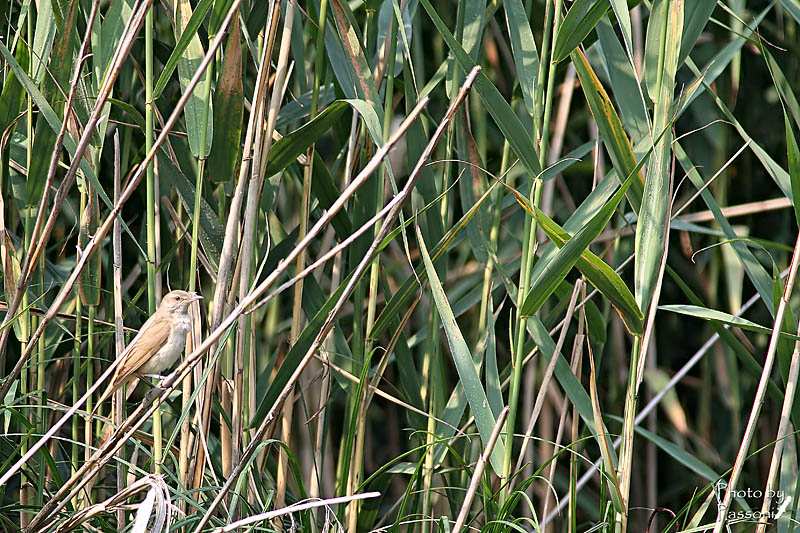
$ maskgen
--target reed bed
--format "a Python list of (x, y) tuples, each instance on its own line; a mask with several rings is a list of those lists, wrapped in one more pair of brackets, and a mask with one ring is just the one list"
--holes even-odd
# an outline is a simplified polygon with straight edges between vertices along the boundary
[[(593, 532), (794, 531), (800, 517), (797, 383), (800, 370), (797, 281), (800, 213), (800, 103), (800, 8), (795, 0), (502, 0), (262, 0), (10, 0), (0, 5), (0, 242), (3, 284), (0, 300), (0, 530), (35, 532), (100, 531)], [(172, 367), (99, 401), (127, 346), (173, 288), (197, 293), (183, 355)]]

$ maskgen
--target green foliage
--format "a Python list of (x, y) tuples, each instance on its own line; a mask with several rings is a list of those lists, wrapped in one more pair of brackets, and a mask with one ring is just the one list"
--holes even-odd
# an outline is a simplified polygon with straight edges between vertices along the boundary
[[(782, 491), (776, 531), (787, 533), (798, 519), (798, 406), (794, 402), (798, 306), (792, 262), (800, 214), (799, 9), (796, 2), (575, 0), (253, 2), (206, 0), (153, 3), (152, 31), (137, 1), (99, 2), (95, 23), (88, 23), (94, 1), (0, 3), (0, 258), (4, 280), (0, 306), (0, 527), (8, 530), (211, 531), (263, 512), (274, 514), (244, 527), (267, 531), (451, 531), (463, 507), (467, 527), (483, 531), (663, 531), (667, 520), (648, 526), (649, 506), (676, 511), (671, 526), (687, 531), (722, 529), (713, 505), (738, 456), (736, 490)], [(103, 375), (147, 318), (147, 307), (168, 290), (191, 288), (205, 297), (192, 311), (190, 349), (151, 393), (133, 383), (113, 426), (106, 426), (108, 405), (91, 403), (106, 386)], [(492, 451), (484, 449), (504, 407), (513, 409)], [(733, 512), (761, 509), (765, 498), (735, 498)], [(777, 354), (781, 372), (764, 372), (766, 354)], [(55, 148), (59, 160), (48, 189), (46, 183)], [(151, 200), (145, 190), (147, 167), (153, 169)], [(489, 463), (483, 475), (472, 480), (481, 457)], [(461, 87), (475, 66), (480, 66), (470, 89)], [(141, 514), (115, 509), (141, 503)], [(113, 454), (93, 451), (124, 442)], [(66, 123), (62, 149), (55, 140)], [(345, 497), (325, 507), (318, 500)]]

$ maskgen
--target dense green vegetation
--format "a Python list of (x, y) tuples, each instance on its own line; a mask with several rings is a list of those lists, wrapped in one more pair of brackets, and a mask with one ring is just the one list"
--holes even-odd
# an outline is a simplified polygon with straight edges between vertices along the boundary
[[(798, 0), (501, 0), (262, 0), (12, 0), (0, 4), (0, 255), (3, 277), (0, 336), (0, 528), (4, 531), (209, 531), (224, 527), (264, 531), (595, 531), (793, 531), (800, 515), (797, 387), (800, 353), (796, 284), (800, 181), (800, 33)], [(116, 359), (169, 289), (198, 291), (185, 357), (162, 377), (143, 377), (139, 386), (97, 406)]]

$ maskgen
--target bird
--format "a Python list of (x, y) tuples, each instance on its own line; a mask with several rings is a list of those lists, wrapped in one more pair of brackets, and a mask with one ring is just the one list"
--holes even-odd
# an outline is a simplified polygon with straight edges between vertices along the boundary
[(191, 328), (191, 321), (187, 306), (203, 297), (192, 291), (174, 290), (165, 295), (155, 313), (144, 323), (139, 332), (128, 345), (119, 357), (120, 361), (108, 386), (97, 402), (92, 415), (108, 397), (125, 384), (143, 375), (159, 374), (172, 366), (184, 350), (186, 337)]

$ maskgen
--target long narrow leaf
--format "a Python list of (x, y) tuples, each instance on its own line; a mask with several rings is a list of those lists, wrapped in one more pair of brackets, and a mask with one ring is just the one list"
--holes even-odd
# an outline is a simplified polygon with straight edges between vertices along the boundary
[[(477, 92), (495, 122), (527, 170), (536, 177), (542, 172), (538, 162), (538, 156), (531, 141), (532, 135), (529, 129), (525, 127), (495, 86), (482, 71), (477, 76), (472, 89)], [(437, 29), (464, 70), (469, 72), (476, 64), (455, 39), (431, 4), (429, 0), (420, 0), (421, 4), (427, 12)]]
[[(417, 230), (417, 236), (421, 254), (428, 276), (432, 294), (450, 346), (452, 356), (469, 404), (484, 445), (488, 442), (490, 436), (495, 423), (495, 419), (491, 411), (486, 394), (474, 365), (473, 358), (460, 330), (436, 271), (424, 243), (421, 233)], [(505, 443), (499, 439), (491, 455), (491, 463), (496, 473), (502, 472)]]
[(539, 58), (533, 34), (523, 5), (521, 0), (506, 0), (502, 3), (506, 13), (506, 18), (516, 70), (525, 104), (529, 114), (534, 114), (536, 89), (538, 82)]
[(553, 62), (560, 62), (572, 53), (579, 44), (588, 36), (610, 7), (609, 0), (576, 0), (562, 22), (553, 50)]
[[(211, 75), (210, 69), (206, 69), (202, 76), (200, 83), (196, 86), (184, 108), (184, 114), (189, 145), (192, 153), (195, 157), (205, 156), (210, 151), (213, 138), (213, 114), (211, 102), (204, 102), (203, 88)], [(197, 34), (192, 32), (188, 43), (177, 63), (179, 83), (182, 91), (186, 90), (190, 81), (199, 67), (204, 53), (203, 47)], [(179, 41), (187, 34), (192, 13), (191, 3), (187, 0), (176, 0), (175, 5), (175, 33), (180, 36)]]
[(244, 101), (242, 75), (241, 40), (238, 16), (234, 21), (225, 51), (225, 55), (214, 98), (213, 112), (215, 116), (214, 121), (216, 125), (213, 132), (212, 148), (208, 160), (208, 173), (213, 182), (228, 182), (234, 174), (241, 149), (241, 137)]
[(164, 90), (186, 49), (196, 36), (197, 31), (211, 8), (215, 4), (214, 0), (200, 0), (182, 31), (179, 38), (168, 59), (154, 87), (153, 94), (154, 99), (158, 98)]
[(349, 106), (346, 102), (340, 101), (331, 104), (311, 121), (277, 141), (270, 151), (265, 176), (271, 176), (282, 170), (302, 154), (324, 134), (340, 119)]
[[(671, 131), (667, 131), (655, 144), (655, 149), (648, 166), (641, 208), (635, 239), (635, 295), (641, 309), (647, 309), (654, 294), (667, 232), (671, 189), (671, 181), (669, 164), (672, 142)], [(659, 41), (659, 74), (657, 87), (649, 87), (652, 97), (656, 98), (653, 123), (654, 133), (666, 130), (671, 120), (675, 79), (681, 42), (683, 21), (683, 0), (677, 0), (663, 6), (656, 2), (652, 12), (664, 20), (655, 24), (657, 28), (664, 27), (664, 35)], [(650, 27), (648, 29), (648, 44), (652, 43)]]
[[(674, 304), (672, 305), (662, 305), (658, 307), (660, 310), (678, 313), (706, 320), (737, 327), (746, 330), (766, 335), (772, 335), (772, 329), (758, 324), (743, 318), (735, 316), (725, 312), (698, 306), (685, 304)], [(781, 332), (781, 335), (789, 339), (800, 340), (800, 337), (786, 332)]]
[[(629, 140), (625, 132), (618, 114), (605, 90), (583, 54), (576, 50), (572, 55), (572, 59), (585, 96), (602, 138), (620, 179), (629, 176), (636, 167), (636, 160)], [(629, 200), (635, 211), (639, 211), (644, 187), (641, 178), (637, 179), (632, 185)]]

